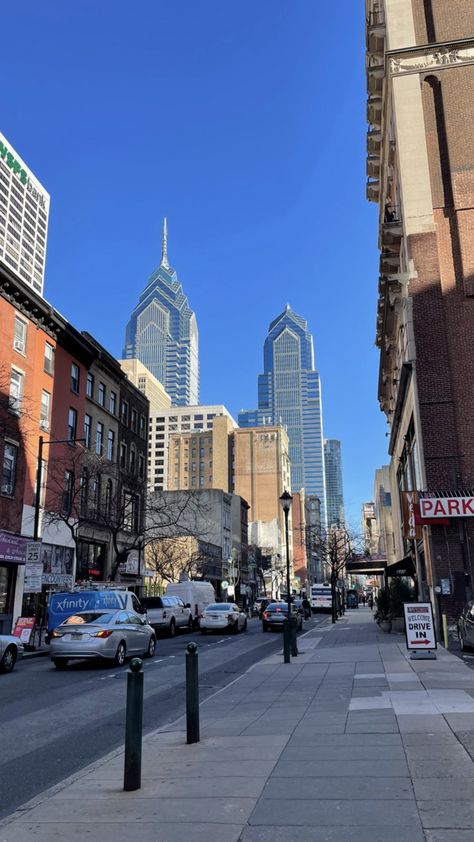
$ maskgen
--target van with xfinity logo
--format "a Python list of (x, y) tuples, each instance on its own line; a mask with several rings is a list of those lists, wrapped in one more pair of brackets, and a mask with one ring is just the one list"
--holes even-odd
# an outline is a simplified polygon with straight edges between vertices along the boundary
[(132, 610), (140, 614), (146, 614), (146, 610), (142, 606), (138, 598), (133, 592), (123, 589), (99, 589), (95, 590), (86, 590), (67, 592), (60, 592), (51, 594), (48, 605), (48, 635), (65, 620), (78, 612), (88, 611), (105, 610), (115, 611), (120, 610)]

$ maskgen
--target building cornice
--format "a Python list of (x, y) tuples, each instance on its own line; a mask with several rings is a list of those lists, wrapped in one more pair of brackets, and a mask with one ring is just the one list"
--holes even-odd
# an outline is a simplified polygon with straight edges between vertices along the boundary
[(474, 64), (474, 38), (456, 41), (440, 42), (436, 44), (410, 47), (386, 52), (385, 60), (386, 64), (386, 76), (396, 77), (409, 74), (436, 71), (465, 65)]

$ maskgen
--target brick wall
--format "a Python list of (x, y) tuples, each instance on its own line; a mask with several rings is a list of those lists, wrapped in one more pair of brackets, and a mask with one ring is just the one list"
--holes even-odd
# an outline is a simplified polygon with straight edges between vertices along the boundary
[(463, 39), (474, 33), (474, 5), (472, 0), (412, 0), (412, 4), (417, 44)]

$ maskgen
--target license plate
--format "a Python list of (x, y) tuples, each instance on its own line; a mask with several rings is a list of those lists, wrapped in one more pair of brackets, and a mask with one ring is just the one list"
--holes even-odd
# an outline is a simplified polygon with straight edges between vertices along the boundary
[(71, 635), (71, 639), (75, 639), (75, 640), (83, 638), (81, 633), (72, 633)]

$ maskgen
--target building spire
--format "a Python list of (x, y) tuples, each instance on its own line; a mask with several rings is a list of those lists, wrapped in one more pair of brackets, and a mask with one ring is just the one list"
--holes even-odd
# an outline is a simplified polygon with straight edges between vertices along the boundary
[(160, 265), (169, 270), (169, 265), (167, 253), (167, 220), (165, 216), (163, 223), (162, 240), (162, 256)]

